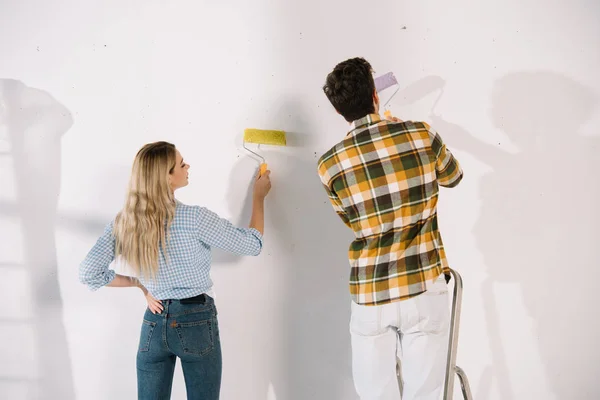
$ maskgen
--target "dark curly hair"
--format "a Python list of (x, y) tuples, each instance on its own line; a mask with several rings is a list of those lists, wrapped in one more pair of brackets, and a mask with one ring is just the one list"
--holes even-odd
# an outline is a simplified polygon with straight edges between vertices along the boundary
[(326, 82), (322, 89), (335, 109), (349, 122), (359, 119), (369, 114), (374, 113), (373, 94), (375, 90), (375, 86), (370, 63), (363, 58), (356, 57), (342, 62), (335, 66), (332, 72), (327, 75)]

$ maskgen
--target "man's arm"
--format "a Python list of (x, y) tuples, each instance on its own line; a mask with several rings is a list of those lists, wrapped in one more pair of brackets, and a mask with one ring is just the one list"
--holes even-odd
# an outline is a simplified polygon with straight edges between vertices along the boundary
[(329, 185), (329, 177), (325, 163), (323, 161), (323, 155), (318, 163), (317, 171), (320, 180), (334, 210), (347, 227), (352, 228), (347, 215), (340, 199), (335, 192)]
[(442, 186), (451, 188), (457, 186), (463, 177), (463, 172), (457, 160), (443, 142), (439, 134), (428, 125), (429, 124), (424, 123), (428, 131), (431, 141), (431, 148), (435, 156), (435, 167), (437, 176), (438, 184)]
[(347, 215), (344, 209), (341, 201), (337, 195), (328, 186), (324, 184), (323, 186), (335, 211), (337, 214), (347, 227), (352, 228)]

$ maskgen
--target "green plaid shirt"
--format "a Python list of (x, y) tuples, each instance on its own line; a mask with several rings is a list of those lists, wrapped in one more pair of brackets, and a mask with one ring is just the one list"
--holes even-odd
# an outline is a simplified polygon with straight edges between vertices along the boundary
[(463, 177), (461, 168), (438, 134), (427, 123), (410, 121), (399, 123), (382, 120), (378, 114), (372, 114), (354, 122), (348, 135), (320, 158), (318, 165), (319, 175), (335, 211), (346, 225), (354, 231), (356, 237), (349, 247), (350, 275), (350, 290), (353, 300), (359, 305), (379, 305), (409, 298), (425, 292), (428, 284), (443, 272), (449, 273), (447, 262), (441, 237), (438, 229), (437, 210), (438, 186), (455, 187)]

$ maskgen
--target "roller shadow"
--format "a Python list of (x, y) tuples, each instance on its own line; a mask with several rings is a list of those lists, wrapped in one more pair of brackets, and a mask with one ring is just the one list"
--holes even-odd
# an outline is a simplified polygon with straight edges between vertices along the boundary
[[(230, 175), (229, 183), (227, 191), (227, 205), (232, 217), (228, 220), (237, 227), (247, 227), (251, 218), (252, 210), (252, 196), (255, 177), (248, 179), (249, 171), (256, 171), (258, 164), (254, 159), (248, 156), (241, 156), (234, 166)], [(215, 265), (239, 263), (244, 257), (216, 248), (212, 248), (212, 260)], [(242, 197), (235, 194), (244, 193)]]

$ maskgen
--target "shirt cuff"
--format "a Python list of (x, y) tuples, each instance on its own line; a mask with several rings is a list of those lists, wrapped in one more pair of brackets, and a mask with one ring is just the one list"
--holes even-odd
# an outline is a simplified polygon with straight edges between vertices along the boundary
[(262, 244), (263, 239), (263, 235), (257, 229), (253, 228), (249, 228), (249, 232), (253, 234), (261, 243)]
[(115, 271), (111, 269), (107, 269), (109, 270), (104, 273), (103, 273), (95, 279), (92, 281), (88, 282), (88, 286), (92, 291), (96, 291), (97, 290), (113, 281), (116, 275)]

